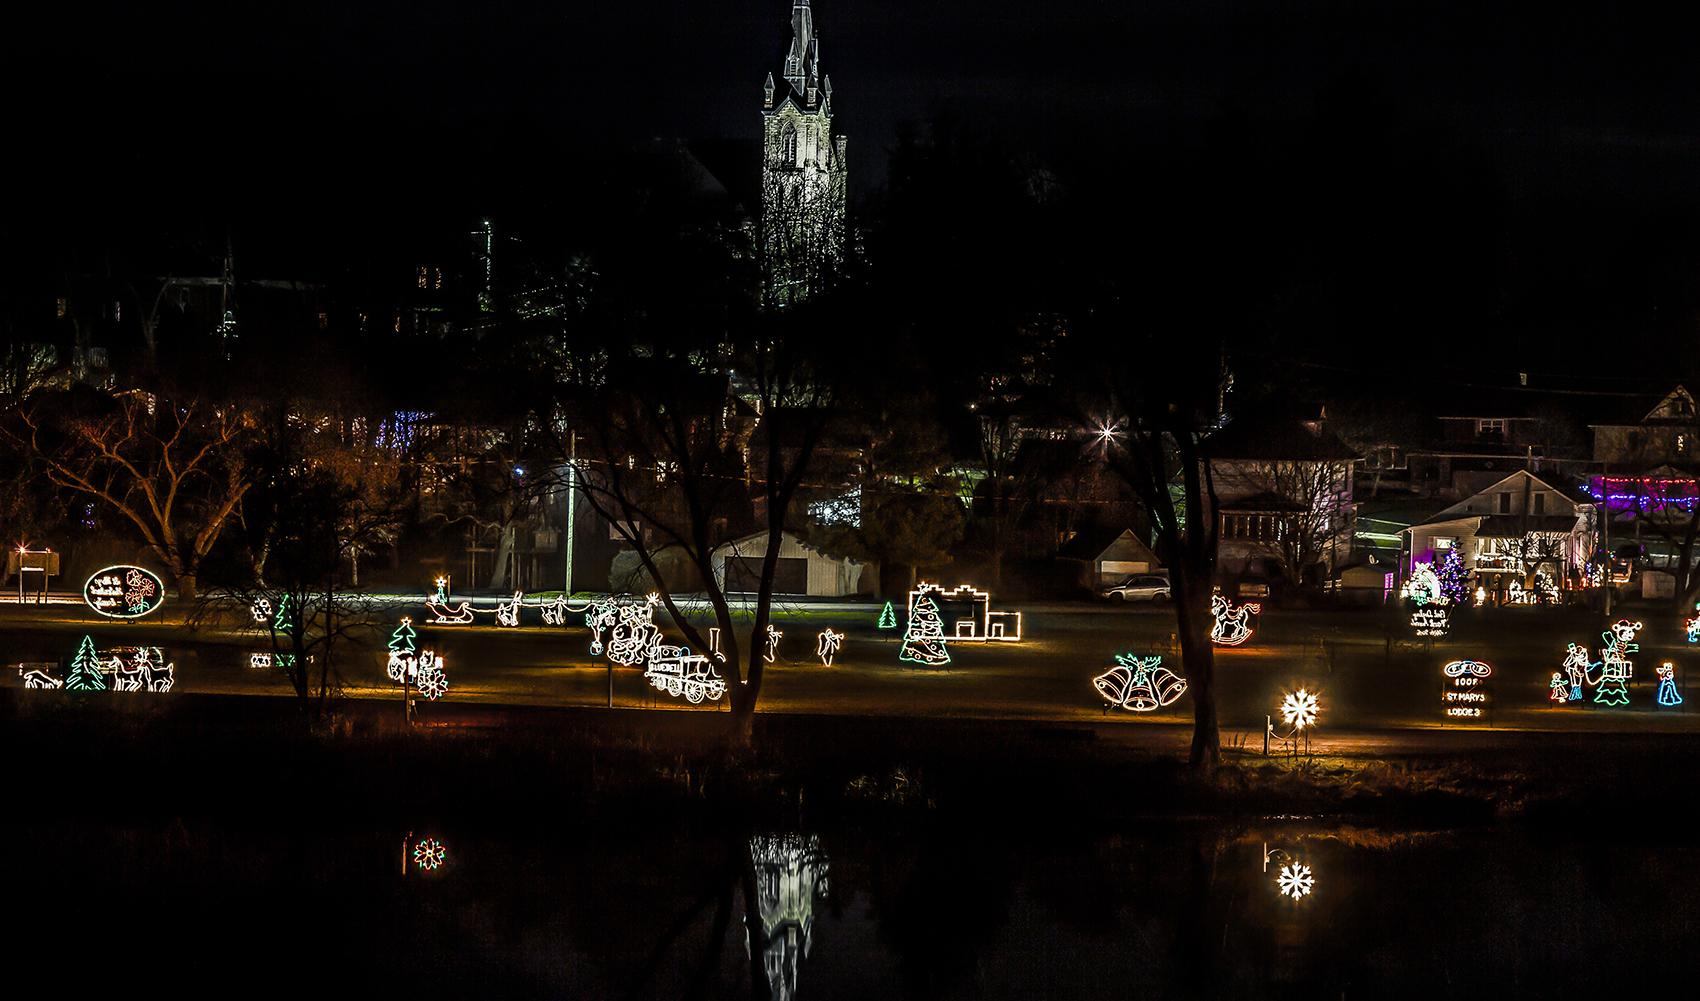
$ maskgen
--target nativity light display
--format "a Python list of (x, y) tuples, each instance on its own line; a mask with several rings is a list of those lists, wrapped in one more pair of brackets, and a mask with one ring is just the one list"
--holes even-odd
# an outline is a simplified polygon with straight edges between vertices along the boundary
[(1116, 666), (1093, 679), (1093, 686), (1109, 705), (1135, 712), (1149, 712), (1174, 703), (1187, 689), (1186, 681), (1162, 666), (1160, 656), (1141, 657), (1133, 654), (1121, 654), (1115, 656)]
[(1443, 673), (1447, 680), (1441, 696), (1444, 712), (1450, 718), (1477, 718), (1485, 715), (1488, 699), (1485, 683), (1492, 674), (1492, 667), (1484, 662), (1472, 660), (1451, 661), (1443, 667)]
[(1419, 606), (1442, 603), (1446, 600), (1444, 596), (1441, 582), (1432, 563), (1419, 563), (1413, 569), (1411, 576), (1401, 590), (1401, 597), (1413, 601)]
[(822, 661), (824, 666), (831, 667), (833, 660), (843, 641), (845, 634), (833, 630), (829, 627), (821, 632), (817, 638), (817, 655)]
[(1210, 635), (1211, 643), (1222, 646), (1238, 646), (1246, 642), (1252, 635), (1254, 631), (1250, 623), (1250, 615), (1261, 613), (1261, 604), (1254, 602), (1236, 606), (1219, 593), (1212, 597), (1212, 612), (1214, 620)]

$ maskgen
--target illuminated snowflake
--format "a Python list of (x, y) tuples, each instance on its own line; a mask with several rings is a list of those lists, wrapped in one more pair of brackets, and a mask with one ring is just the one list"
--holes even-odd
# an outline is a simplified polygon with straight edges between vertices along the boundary
[(1319, 711), (1319, 705), (1316, 696), (1301, 688), (1296, 692), (1288, 694), (1282, 702), (1280, 710), (1286, 723), (1302, 728), (1313, 724)]
[(1278, 886), (1281, 894), (1290, 896), (1296, 900), (1311, 892), (1315, 882), (1311, 869), (1307, 864), (1295, 862), (1282, 867), (1278, 880)]
[(437, 869), (444, 863), (446, 852), (442, 844), (431, 838), (426, 838), (416, 844), (413, 857), (415, 865), (419, 868), (427, 871)]

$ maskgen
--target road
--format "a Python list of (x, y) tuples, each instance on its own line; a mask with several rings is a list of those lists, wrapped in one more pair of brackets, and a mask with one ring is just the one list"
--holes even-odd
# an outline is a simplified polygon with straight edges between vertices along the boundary
[[(1637, 609), (1629, 618), (1644, 622), (1626, 707), (1552, 703), (1549, 684), (1570, 642), (1589, 646), (1597, 660), (1606, 619), (1578, 611), (1519, 608), (1460, 612), (1448, 637), (1425, 647), (1398, 609), (1264, 613), (1246, 645), (1216, 650), (1223, 741), (1261, 745), (1267, 718), (1285, 733), (1278, 707), (1285, 695), (1302, 688), (1319, 696), (1321, 709), (1314, 740), (1365, 747), (1473, 743), (1510, 731), (1700, 733), (1699, 692), (1681, 706), (1657, 705), (1655, 665), (1671, 662), (1680, 692), (1700, 650), (1687, 642), (1679, 617), (1668, 611)], [(1082, 725), (1135, 739), (1185, 742), (1191, 699), (1146, 714), (1106, 708), (1090, 680), (1112, 667), (1116, 653), (1159, 655), (1178, 671), (1172, 610), (1054, 604), (1023, 607), (1025, 637), (1018, 643), (950, 643), (951, 664), (937, 670), (899, 661), (900, 633), (875, 629), (878, 606), (802, 606), (781, 614), (779, 654), (767, 671), (760, 706), (764, 712), (1011, 719)], [(591, 656), (582, 616), (571, 616), (567, 627), (544, 627), (530, 609), (519, 628), (498, 628), (488, 616), (469, 626), (423, 626), (424, 609), (410, 599), (396, 603), (388, 616), (413, 615), (421, 645), (444, 657), (452, 703), (598, 707), (615, 707), (717, 712), (654, 691), (636, 668), (614, 668)], [(277, 695), (289, 690), (276, 670), (250, 667), (250, 654), (270, 649), (266, 632), (236, 619), (192, 629), (168, 605), (158, 620), (127, 624), (103, 619), (77, 603), (20, 606), (0, 601), (0, 656), (9, 665), (67, 658), (85, 633), (100, 647), (156, 644), (176, 666), (177, 691)], [(361, 647), (345, 646), (340, 670), (349, 697), (383, 699), (400, 695), (386, 675), (388, 625), (365, 636)], [(1446, 716), (1444, 664), (1465, 659), (1489, 663), (1493, 672), (1481, 685), (1483, 718), (1461, 723)], [(847, 635), (830, 668), (815, 656), (817, 632), (829, 627)], [(12, 667), (0, 683), (21, 686), (20, 672)]]

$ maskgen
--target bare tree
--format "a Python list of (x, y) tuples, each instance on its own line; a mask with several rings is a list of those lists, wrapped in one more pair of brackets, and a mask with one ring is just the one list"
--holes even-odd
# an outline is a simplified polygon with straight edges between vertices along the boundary
[[(560, 455), (575, 451), (582, 469), (577, 485), (590, 505), (613, 525), (657, 584), (662, 603), (693, 649), (706, 652), (729, 683), (733, 740), (747, 743), (762, 685), (765, 645), (782, 531), (835, 404), (836, 381), (818, 359), (819, 338), (764, 336), (769, 325), (790, 321), (771, 317), (705, 351), (642, 344), (639, 351), (607, 349), (571, 368), (559, 411), (545, 426), (576, 434), (576, 449), (561, 440)], [(715, 574), (714, 550), (756, 531), (767, 540), (747, 643), (739, 644), (724, 583)], [(680, 606), (674, 590), (698, 587), (704, 592), (724, 642), (716, 651)], [(695, 579), (683, 582), (665, 569), (663, 551), (678, 555)], [(723, 360), (724, 366), (703, 364), (706, 355)], [(760, 434), (744, 408), (760, 416)]]
[(195, 597), (200, 566), (256, 481), (250, 454), (255, 432), (252, 415), (235, 405), (193, 396), (175, 398), (136, 390), (112, 395), (85, 389), (42, 396), (20, 410), (18, 423), (7, 425), (4, 435), (14, 447), (28, 450), (55, 484), (101, 500), (134, 526), (171, 576), (182, 598)]
[(1288, 580), (1297, 587), (1318, 582), (1309, 569), (1320, 564), (1333, 567), (1350, 547), (1356, 531), (1351, 500), (1353, 461), (1332, 459), (1298, 460), (1271, 460), (1214, 464), (1219, 488), (1241, 496), (1265, 495), (1275, 500), (1280, 509), (1258, 524), (1240, 524), (1232, 514), (1224, 513), (1220, 528), (1224, 540), (1237, 539), (1265, 548), (1278, 557)]

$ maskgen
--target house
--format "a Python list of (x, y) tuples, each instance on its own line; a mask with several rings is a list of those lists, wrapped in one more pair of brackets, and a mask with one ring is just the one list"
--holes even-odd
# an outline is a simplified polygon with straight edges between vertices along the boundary
[(1094, 591), (1105, 584), (1133, 574), (1160, 573), (1164, 571), (1155, 554), (1128, 528), (1114, 526), (1106, 528), (1088, 529), (1076, 533), (1058, 550), (1057, 559), (1079, 564), (1077, 582)]
[[(804, 547), (793, 534), (784, 532), (774, 574), (773, 591), (774, 595), (801, 595), (821, 597), (840, 597), (857, 593), (863, 564), (854, 561), (834, 558)], [(767, 554), (768, 532), (762, 531), (721, 545), (712, 553), (712, 565), (716, 580), (724, 591), (753, 593), (758, 589), (763, 560)]]
[(1526, 583), (1539, 570), (1545, 569), (1558, 587), (1577, 587), (1595, 550), (1595, 503), (1586, 494), (1527, 470), (1518, 470), (1404, 531), (1408, 540), (1401, 569), (1403, 579), (1408, 580), (1417, 565), (1441, 562), (1452, 548), (1457, 550), (1467, 571), (1475, 571), (1479, 585), (1491, 592), (1503, 589), (1495, 581)]
[(1215, 509), (1209, 513), (1218, 526), (1217, 566), (1226, 575), (1256, 574), (1276, 565), (1293, 581), (1326, 579), (1350, 555), (1354, 533), (1353, 468), (1359, 455), (1325, 427), (1320, 411), (1315, 417), (1275, 414), (1241, 417), (1205, 440), (1204, 451), (1215, 492)]

